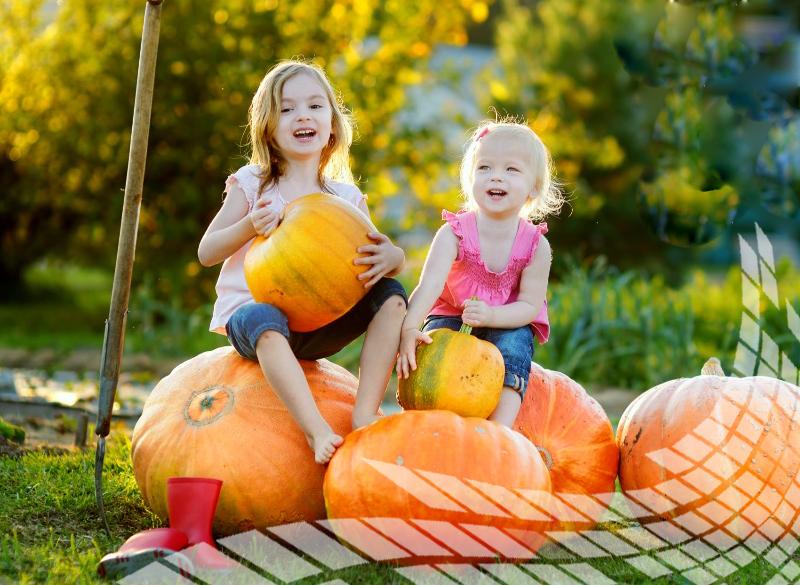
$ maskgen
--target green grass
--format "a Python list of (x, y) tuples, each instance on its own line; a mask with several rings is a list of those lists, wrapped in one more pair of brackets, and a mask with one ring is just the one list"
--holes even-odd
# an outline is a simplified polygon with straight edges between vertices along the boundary
[[(116, 428), (109, 437), (104, 476), (105, 502), (112, 534), (109, 538), (101, 527), (101, 521), (95, 506), (93, 478), (94, 454), (91, 450), (56, 454), (41, 452), (29, 453), (18, 459), (0, 458), (0, 570), (0, 583), (25, 583), (64, 584), (103, 583), (96, 575), (96, 566), (103, 555), (119, 547), (126, 538), (137, 531), (161, 525), (159, 520), (146, 509), (133, 477), (129, 439)], [(339, 578), (347, 583), (362, 584), (407, 583), (392, 567), (385, 564), (370, 563), (337, 571), (328, 571), (300, 582), (309, 585)], [(684, 578), (676, 575), (653, 580), (647, 578), (622, 559), (611, 557), (586, 560), (591, 565), (617, 583), (690, 583)], [(767, 582), (776, 572), (765, 560), (759, 559), (726, 578), (726, 582), (752, 585)], [(567, 566), (553, 559), (547, 564)], [(528, 567), (536, 575), (536, 565)]]
[(97, 562), (105, 552), (115, 549), (133, 532), (159, 525), (159, 520), (145, 508), (132, 473), (129, 442), (124, 434), (113, 432), (109, 438), (104, 477), (105, 503), (112, 532), (111, 538), (105, 534), (95, 503), (94, 488), (94, 453), (88, 450), (59, 454), (32, 451), (18, 459), (4, 457), (0, 459), (0, 575), (15, 583), (51, 583), (55, 584), (100, 582), (95, 576)]

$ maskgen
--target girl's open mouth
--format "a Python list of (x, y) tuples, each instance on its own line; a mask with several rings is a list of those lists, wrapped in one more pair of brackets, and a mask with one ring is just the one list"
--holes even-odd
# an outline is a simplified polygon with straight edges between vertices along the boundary
[(294, 131), (293, 135), (295, 138), (303, 142), (311, 141), (316, 135), (316, 131), (312, 129), (308, 128), (304, 128)]
[(499, 200), (503, 198), (507, 193), (507, 191), (500, 189), (491, 189), (486, 192), (492, 200)]

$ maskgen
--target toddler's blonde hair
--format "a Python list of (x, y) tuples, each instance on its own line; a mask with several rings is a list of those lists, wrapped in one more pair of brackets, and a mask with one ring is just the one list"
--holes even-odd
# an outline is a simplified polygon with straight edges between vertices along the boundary
[(521, 144), (528, 155), (531, 170), (534, 177), (534, 196), (529, 198), (520, 211), (520, 215), (534, 221), (541, 221), (547, 216), (559, 212), (565, 199), (559, 184), (555, 177), (553, 160), (549, 151), (537, 134), (527, 125), (511, 118), (498, 121), (484, 120), (472, 133), (466, 145), (460, 168), (460, 183), (462, 194), (466, 201), (464, 207), (471, 210), (477, 208), (472, 193), (476, 160), (476, 153), (481, 140), (488, 136), (495, 138), (516, 140)]
[(274, 137), (279, 121), (283, 88), (286, 81), (298, 74), (307, 74), (320, 84), (324, 90), (332, 110), (331, 138), (322, 151), (318, 171), (318, 181), (322, 187), (326, 189), (326, 180), (332, 180), (353, 183), (349, 152), (353, 136), (353, 129), (351, 117), (334, 90), (324, 71), (316, 64), (294, 59), (280, 62), (267, 72), (262, 80), (251, 102), (248, 114), (249, 146), (251, 150), (250, 163), (261, 166), (259, 193), (265, 188), (274, 184), (286, 171), (287, 162)]

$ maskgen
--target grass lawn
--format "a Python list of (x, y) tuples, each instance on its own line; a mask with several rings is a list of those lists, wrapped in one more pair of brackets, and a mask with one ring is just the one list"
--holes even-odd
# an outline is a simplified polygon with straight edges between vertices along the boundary
[[(94, 451), (90, 450), (61, 453), (32, 452), (17, 458), (0, 456), (0, 583), (101, 583), (95, 572), (98, 561), (106, 553), (115, 549), (133, 532), (161, 525), (159, 520), (145, 508), (133, 476), (128, 435), (116, 427), (109, 438), (104, 474), (105, 500), (112, 537), (105, 535), (95, 504), (93, 479)], [(574, 557), (570, 560), (546, 559), (543, 550), (539, 558), (524, 567), (527, 574), (503, 562), (488, 566), (484, 569), (500, 576), (500, 582), (510, 583), (523, 582), (521, 576), (537, 575), (544, 583), (694, 583), (688, 577), (667, 575), (652, 581), (622, 558), (607, 557), (583, 560)], [(353, 584), (411, 583), (401, 576), (402, 571), (385, 564), (366, 563), (362, 565), (334, 571), (317, 564), (320, 573), (297, 582), (305, 584), (324, 583), (337, 579)], [(757, 559), (725, 578), (723, 582), (747, 584), (768, 583), (776, 570), (763, 559)], [(427, 582), (416, 577), (416, 583)]]

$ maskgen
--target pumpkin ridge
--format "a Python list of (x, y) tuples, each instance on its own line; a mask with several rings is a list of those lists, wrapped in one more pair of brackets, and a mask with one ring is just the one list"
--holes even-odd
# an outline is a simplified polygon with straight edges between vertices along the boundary
[[(287, 238), (287, 248), (291, 242), (295, 256), (303, 260), (304, 266), (296, 271), (298, 279), (302, 281), (307, 300), (316, 299), (315, 303), (306, 303), (311, 306), (326, 306), (326, 312), (338, 312), (342, 310), (342, 305), (339, 301), (339, 297), (333, 293), (341, 287), (341, 282), (336, 282), (330, 274), (323, 270), (314, 270), (317, 264), (317, 260), (324, 251), (333, 247), (330, 241), (323, 241), (331, 232), (336, 234), (336, 230), (326, 230), (320, 229), (314, 233), (306, 234), (299, 231)], [(320, 223), (336, 224), (319, 209), (313, 209), (309, 214), (310, 218)], [(314, 287), (309, 283), (306, 274), (314, 274)]]
[[(315, 299), (317, 304), (327, 303), (327, 299), (320, 295), (318, 290), (306, 276), (305, 266), (292, 266), (283, 261), (284, 270), (273, 270), (275, 284), (277, 289), (283, 292), (291, 289), (294, 281), (299, 281), (303, 296), (293, 299), (294, 305), (304, 312), (317, 305), (311, 301)], [(303, 245), (303, 235), (298, 229), (298, 233), (290, 233), (276, 245), (275, 249), (281, 259), (293, 258), (305, 260), (306, 254)], [(315, 275), (316, 279), (321, 275)]]

